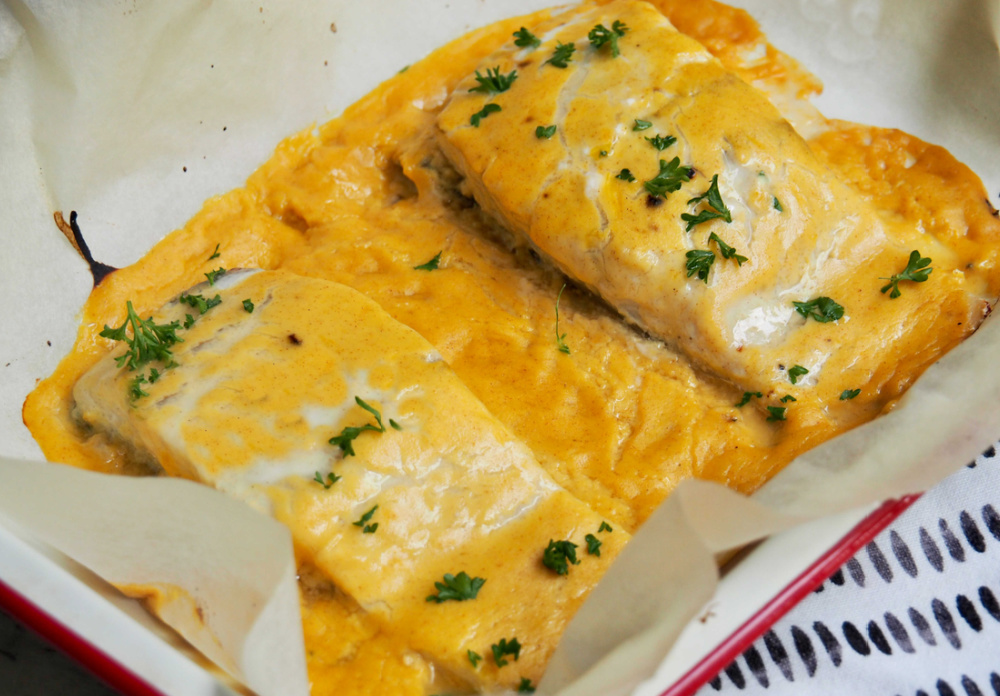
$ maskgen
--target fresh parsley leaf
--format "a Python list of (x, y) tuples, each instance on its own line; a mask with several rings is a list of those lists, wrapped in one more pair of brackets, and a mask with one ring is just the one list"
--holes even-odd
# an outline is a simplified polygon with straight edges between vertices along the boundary
[(213, 259), (218, 258), (222, 255), (219, 253), (220, 245), (221, 244), (217, 244), (212, 254), (208, 259), (209, 260), (215, 260)]
[(439, 251), (435, 256), (428, 261), (422, 264), (413, 267), (414, 270), (432, 271), (438, 269), (441, 256), (444, 251)]
[(522, 677), (517, 689), (517, 693), (533, 693), (537, 690), (532, 684), (531, 680), (526, 677)]
[(796, 398), (791, 395), (785, 395), (780, 399), (778, 400), (782, 403), (795, 402), (798, 400)]
[(564, 575), (568, 574), (568, 563), (579, 564), (576, 554), (577, 545), (567, 540), (558, 541), (550, 540), (548, 545), (543, 554), (543, 565), (560, 575)]
[(744, 392), (744, 393), (741, 399), (735, 406), (738, 408), (740, 408), (748, 403), (754, 397), (758, 398), (762, 398), (763, 394), (760, 392)]
[(766, 408), (770, 415), (768, 416), (767, 421), (786, 421), (786, 412), (787, 408), (785, 407), (767, 406)]
[(210, 309), (221, 304), (222, 300), (220, 295), (217, 294), (214, 298), (206, 299), (201, 294), (194, 295), (190, 295), (183, 293), (177, 298), (179, 302), (190, 306), (199, 310), (199, 314), (204, 314)]
[(602, 543), (594, 534), (587, 534), (585, 538), (588, 554), (600, 557), (601, 554), (600, 549)]
[[(379, 411), (365, 402), (359, 397), (355, 395), (355, 403), (373, 415), (378, 425), (377, 427), (370, 424), (359, 426), (349, 426), (344, 428), (340, 434), (330, 439), (328, 443), (338, 446), (345, 456), (355, 456), (353, 441), (365, 431), (370, 431), (384, 433), (386, 429), (382, 422), (381, 415)], [(390, 419), (390, 425), (397, 430), (401, 430), (400, 426)]]
[(492, 113), (500, 112), (502, 110), (499, 105), (492, 103), (487, 103), (482, 109), (471, 116), (470, 121), (471, 125), (478, 128), (482, 119), (487, 117)]
[(843, 391), (840, 395), (839, 400), (850, 400), (856, 398), (861, 392), (861, 388), (855, 389), (847, 389)]
[(645, 138), (653, 147), (659, 151), (665, 150), (677, 141), (676, 137), (669, 135), (664, 136), (659, 134), (653, 137), (647, 137)]
[(709, 189), (703, 194), (689, 200), (687, 204), (697, 204), (703, 201), (709, 206), (695, 215), (684, 213), (680, 218), (688, 223), (685, 231), (689, 231), (695, 226), (712, 219), (724, 219), (728, 224), (732, 221), (730, 212), (722, 198), (718, 186), (718, 175), (716, 174), (712, 179)]
[(648, 129), (652, 126), (652, 122), (636, 118), (632, 129), (634, 131), (640, 131)]
[(398, 74), (402, 74), (406, 72), (410, 67), (410, 65), (405, 65), (396, 73)]
[(329, 489), (332, 485), (341, 479), (342, 477), (331, 472), (327, 475), (327, 479), (325, 481), (320, 472), (317, 471), (313, 480), (321, 484), (325, 489)]
[[(352, 522), (352, 526), (365, 527), (363, 531), (365, 533), (372, 533), (367, 531), (367, 528), (373, 525), (368, 525), (372, 517), (379, 507), (377, 504), (363, 514), (359, 520)], [(375, 526), (377, 529), (377, 522)]]
[(155, 383), (159, 379), (160, 375), (159, 371), (155, 368), (151, 368), (148, 380), (149, 384)]
[(483, 659), (481, 655), (469, 649), (467, 653), (468, 658), (474, 669), (478, 667), (478, 663)]
[(689, 169), (680, 165), (679, 157), (675, 157), (669, 162), (659, 159), (659, 173), (651, 179), (644, 182), (644, 187), (651, 195), (665, 198), (668, 193), (678, 190), (684, 181), (690, 180), (691, 174)]
[(570, 350), (564, 339), (567, 334), (565, 333), (559, 334), (559, 306), (566, 284), (563, 284), (558, 294), (555, 306), (556, 321), (555, 325), (556, 341), (557, 347), (560, 352), (568, 355), (570, 354)]
[(573, 54), (575, 51), (575, 43), (564, 44), (557, 41), (557, 45), (552, 56), (548, 60), (544, 61), (543, 65), (547, 63), (559, 68), (564, 69), (568, 67), (568, 63), (571, 62)]
[(832, 322), (838, 320), (844, 316), (844, 308), (829, 297), (819, 297), (807, 302), (802, 302), (792, 301), (795, 308), (805, 319), (812, 318), (818, 322), (825, 323)]
[(610, 45), (610, 48), (612, 57), (618, 57), (620, 54), (618, 43), (618, 38), (624, 36), (628, 29), (626, 25), (617, 19), (612, 26), (611, 30), (607, 29), (603, 24), (598, 24), (592, 28), (588, 34), (588, 38), (591, 44), (595, 49), (599, 49), (605, 45)]
[(715, 253), (709, 250), (696, 250), (689, 250), (685, 255), (687, 259), (686, 265), (687, 277), (697, 274), (698, 279), (703, 280), (706, 284), (710, 269), (715, 259)]
[(885, 293), (891, 289), (890, 299), (898, 298), (901, 294), (899, 288), (899, 281), (925, 282), (934, 268), (927, 268), (933, 262), (929, 257), (921, 257), (919, 250), (913, 250), (910, 254), (907, 265), (903, 271), (888, 278), (880, 277), (880, 279), (889, 280), (889, 283), (881, 288), (881, 293)]
[(150, 395), (142, 389), (141, 385), (148, 382), (145, 374), (137, 374), (129, 383), (129, 392), (130, 398), (134, 401), (144, 396)]
[(779, 212), (783, 212), (783, 207), (778, 198), (776, 196), (774, 197), (773, 198), (773, 208)]
[(555, 124), (547, 126), (537, 126), (535, 132), (536, 138), (541, 139), (549, 139), (556, 133), (557, 127)]
[(430, 595), (426, 598), (427, 602), (441, 603), (448, 600), (463, 601), (475, 599), (486, 580), (478, 577), (473, 578), (463, 571), (457, 575), (443, 574), (444, 582), (434, 582), (438, 595)]
[(809, 370), (803, 366), (797, 364), (788, 369), (788, 376), (790, 381), (793, 385), (797, 384), (798, 378), (809, 373)]
[(244, 309), (247, 313), (253, 313), (255, 306), (253, 302), (249, 298), (242, 301), (242, 305)]
[(629, 182), (633, 182), (637, 179), (627, 168), (623, 168), (615, 178)]
[(394, 429), (398, 431), (402, 431), (402, 427), (394, 420), (390, 418), (389, 421), (390, 426)]
[(189, 329), (195, 324), (196, 320), (191, 314), (185, 314), (185, 320), (183, 323), (183, 329)]
[(491, 649), (496, 667), (502, 667), (508, 664), (508, 660), (504, 656), (513, 656), (515, 661), (519, 660), (519, 655), (521, 647), (516, 637), (508, 641), (503, 637), (498, 643), (491, 645)]
[(613, 528), (605, 521), (602, 521), (601, 525), (599, 526), (598, 533), (605, 532), (613, 532)]
[(385, 426), (383, 425), (380, 412), (376, 409), (357, 396), (355, 396), (355, 400), (356, 404), (373, 415), (378, 425), (378, 431), (385, 433)]
[[(175, 334), (180, 327), (180, 322), (158, 325), (151, 318), (141, 319), (135, 311), (131, 301), (126, 301), (127, 316), (122, 325), (113, 329), (106, 324), (100, 333), (101, 337), (124, 342), (128, 345), (128, 349), (122, 356), (116, 357), (117, 367), (127, 366), (129, 370), (136, 370), (153, 361), (163, 361), (168, 368), (175, 365), (170, 347), (175, 344), (184, 341)], [(127, 331), (130, 327), (133, 335), (129, 337)]]
[(709, 237), (709, 242), (715, 241), (719, 247), (720, 253), (724, 259), (736, 259), (738, 266), (742, 266), (742, 263), (748, 261), (747, 257), (738, 254), (734, 247), (730, 246), (721, 240), (715, 232), (712, 232)]
[(365, 525), (361, 532), (364, 534), (371, 534), (376, 532), (380, 524), (376, 522), (376, 523)]
[(214, 285), (216, 280), (220, 277), (224, 275), (228, 271), (224, 267), (220, 267), (204, 274), (207, 278), (210, 285)]
[(534, 48), (539, 46), (541, 42), (535, 35), (522, 26), (521, 28), (513, 33), (515, 39), (514, 44), (519, 47), (525, 48), (530, 47)]
[(500, 71), (499, 65), (493, 68), (488, 68), (484, 77), (476, 69), (475, 78), (479, 85), (468, 90), (470, 92), (475, 92), (491, 95), (507, 91), (517, 78), (517, 71), (515, 70), (504, 76)]

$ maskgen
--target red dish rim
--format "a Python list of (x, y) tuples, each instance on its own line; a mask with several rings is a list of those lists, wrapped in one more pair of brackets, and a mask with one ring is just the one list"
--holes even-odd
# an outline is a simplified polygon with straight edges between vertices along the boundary
[(659, 696), (691, 696), (726, 667), (794, 606), (809, 594), (913, 504), (921, 495), (915, 494), (887, 501), (852, 528), (845, 536), (798, 576), (743, 624)]
[[(721, 671), (769, 628), (915, 502), (921, 496), (911, 495), (900, 499), (887, 501), (861, 521), (834, 546), (826, 552), (668, 689), (660, 696), (690, 696)], [(0, 580), (0, 608), (34, 631), (110, 686), (130, 696), (166, 696), (131, 670), (65, 625)]]

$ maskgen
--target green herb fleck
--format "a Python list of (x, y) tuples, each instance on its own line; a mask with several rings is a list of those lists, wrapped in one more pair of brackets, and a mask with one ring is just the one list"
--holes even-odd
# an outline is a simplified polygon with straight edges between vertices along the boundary
[(513, 33), (515, 40), (514, 42), (516, 46), (524, 48), (529, 47), (538, 47), (541, 42), (535, 35), (522, 26), (521, 28)]
[(147, 383), (147, 377), (143, 374), (137, 374), (129, 383), (129, 392), (130, 398), (134, 401), (144, 396), (148, 396), (148, 393), (143, 390), (141, 386), (142, 384)]
[(478, 577), (473, 578), (463, 571), (457, 575), (443, 574), (444, 582), (434, 582), (438, 595), (430, 595), (426, 598), (427, 602), (441, 603), (448, 600), (463, 601), (475, 599), (486, 580)]
[(779, 212), (783, 212), (783, 207), (778, 198), (776, 196), (774, 197), (773, 198), (773, 208)]
[(676, 137), (669, 135), (663, 136), (659, 134), (653, 137), (648, 137), (644, 138), (658, 151), (662, 151), (666, 149), (676, 142)]
[(397, 74), (401, 74), (406, 72), (410, 67), (410, 65), (404, 65), (397, 73)]
[(471, 116), (470, 121), (471, 125), (478, 128), (482, 119), (487, 117), (492, 113), (500, 112), (502, 110), (500, 106), (493, 103), (485, 104), (482, 109)]
[(481, 655), (469, 649), (467, 653), (468, 658), (474, 669), (478, 667), (478, 663), (483, 659)]
[(228, 271), (223, 266), (218, 268), (204, 274), (208, 280), (210, 286), (215, 284), (215, 281), (220, 277), (224, 275)]
[(786, 407), (768, 406), (766, 408), (770, 415), (768, 416), (767, 421), (786, 421)]
[(640, 131), (648, 129), (652, 126), (652, 122), (636, 118), (632, 129), (634, 131)]
[(715, 232), (712, 232), (709, 237), (709, 242), (715, 241), (719, 247), (720, 253), (724, 259), (736, 259), (738, 266), (742, 266), (742, 263), (748, 261), (747, 257), (738, 254), (734, 247), (730, 246), (721, 240)]
[(213, 259), (218, 258), (222, 255), (219, 253), (220, 245), (221, 244), (217, 244), (212, 254), (208, 259), (209, 260), (215, 260)]
[(414, 270), (431, 271), (438, 269), (441, 256), (444, 251), (439, 251), (435, 256), (428, 261), (422, 264), (413, 267)]
[(543, 65), (547, 63), (551, 64), (555, 67), (563, 69), (567, 68), (572, 59), (573, 54), (575, 51), (575, 43), (564, 44), (557, 41), (557, 45), (552, 56), (548, 60), (544, 61)]
[(611, 47), (611, 53), (612, 57), (618, 57), (620, 54), (618, 43), (618, 38), (623, 37), (629, 28), (621, 20), (617, 20), (613, 23), (611, 31), (602, 25), (604, 24), (599, 24), (593, 27), (588, 34), (588, 38), (591, 44), (595, 49), (599, 49), (607, 44)]
[(722, 198), (718, 186), (718, 175), (716, 174), (712, 179), (709, 189), (703, 194), (689, 200), (687, 204), (697, 204), (703, 201), (709, 206), (695, 215), (685, 213), (681, 214), (681, 219), (687, 222), (686, 232), (690, 230), (697, 225), (713, 219), (722, 219), (731, 224), (731, 213)]
[(636, 178), (629, 169), (623, 168), (615, 178), (629, 182), (635, 182)]
[(840, 395), (839, 400), (850, 400), (856, 398), (861, 392), (861, 388), (855, 389), (848, 389), (843, 391)]
[(537, 126), (535, 132), (536, 138), (541, 139), (549, 139), (556, 133), (557, 127), (555, 124), (547, 126)]
[(844, 316), (844, 308), (829, 297), (819, 297), (807, 302), (802, 302), (792, 301), (795, 308), (805, 319), (812, 318), (818, 322), (825, 323), (832, 322), (838, 320)]
[(764, 396), (761, 392), (749, 392), (744, 392), (741, 400), (735, 405), (738, 409), (749, 403), (752, 397), (761, 398)]
[(526, 677), (522, 677), (517, 689), (517, 693), (533, 693), (537, 690), (532, 684), (531, 680)]
[[(368, 404), (359, 397), (355, 395), (355, 400), (358, 405), (373, 415), (377, 423), (377, 427), (370, 424), (366, 424), (361, 426), (349, 426), (344, 428), (340, 434), (330, 439), (328, 443), (338, 446), (344, 454), (344, 456), (355, 456), (355, 452), (353, 446), (353, 442), (362, 432), (369, 431), (384, 433), (386, 429), (382, 422), (381, 415), (379, 411)], [(397, 430), (402, 430), (394, 421), (390, 419), (390, 426)]]
[(325, 489), (329, 489), (332, 485), (341, 479), (342, 477), (331, 472), (327, 476), (325, 481), (320, 472), (316, 471), (313, 481), (320, 483)]
[(503, 637), (498, 643), (491, 645), (491, 649), (496, 667), (502, 667), (508, 664), (508, 660), (504, 656), (513, 656), (514, 660), (518, 660), (521, 647), (516, 637), (508, 641)]
[(155, 368), (151, 368), (148, 380), (150, 384), (154, 383), (158, 380), (160, 376), (160, 372)]
[(790, 381), (793, 385), (797, 384), (798, 378), (809, 373), (809, 370), (803, 366), (797, 364), (788, 369), (788, 376)]
[(558, 541), (550, 540), (548, 545), (543, 554), (543, 565), (560, 575), (564, 575), (568, 574), (568, 563), (579, 564), (576, 554), (577, 545), (567, 540)]
[(594, 534), (587, 534), (585, 538), (588, 554), (600, 557), (601, 554), (600, 549), (602, 543)]
[(220, 295), (217, 294), (214, 298), (206, 299), (201, 294), (194, 295), (190, 295), (182, 293), (178, 298), (179, 302), (190, 306), (199, 310), (199, 314), (204, 314), (210, 309), (221, 304), (222, 300)]
[(255, 306), (253, 302), (249, 298), (242, 301), (242, 305), (244, 309), (247, 313), (253, 313)]
[(608, 151), (606, 150), (600, 150), (599, 152), (599, 156), (601, 157), (605, 157), (608, 155)]
[(353, 526), (363, 527), (362, 532), (366, 534), (374, 533), (378, 527), (378, 523), (368, 524), (380, 505), (376, 505), (362, 515), (359, 520), (352, 522)]
[(685, 255), (687, 259), (686, 265), (687, 277), (690, 277), (696, 274), (698, 278), (707, 284), (707, 280), (711, 266), (713, 265), (715, 258), (715, 253), (709, 250), (696, 250), (689, 250)]
[[(135, 370), (155, 360), (163, 361), (168, 368), (175, 365), (170, 347), (175, 344), (184, 341), (175, 334), (180, 327), (180, 322), (158, 325), (151, 318), (141, 319), (133, 308), (131, 301), (126, 301), (127, 316), (122, 325), (113, 329), (106, 324), (100, 333), (101, 337), (124, 342), (128, 345), (128, 349), (122, 356), (116, 357), (117, 367), (127, 366), (129, 370)], [(129, 337), (127, 331), (130, 327), (133, 335)]]
[(659, 159), (659, 173), (651, 179), (644, 182), (644, 187), (651, 195), (665, 198), (668, 193), (678, 190), (684, 181), (690, 180), (691, 174), (689, 169), (680, 165), (679, 157), (675, 157), (669, 162)]
[(598, 529), (598, 533), (605, 532), (613, 532), (613, 528), (605, 521), (602, 522)]
[(780, 399), (778, 400), (782, 403), (795, 402), (798, 400), (796, 398), (791, 395), (785, 395)]
[(185, 315), (185, 320), (183, 323), (183, 329), (189, 329), (195, 324), (196, 320), (190, 313)]
[(515, 70), (504, 76), (500, 71), (499, 65), (495, 67), (487, 69), (486, 76), (482, 76), (477, 69), (474, 76), (479, 85), (468, 90), (468, 91), (491, 95), (507, 91), (517, 78), (517, 71)]
[(913, 250), (910, 254), (906, 268), (901, 273), (893, 275), (889, 278), (879, 277), (890, 282), (881, 288), (881, 293), (886, 293), (891, 287), (890, 299), (894, 299), (900, 297), (899, 282), (902, 281), (925, 282), (934, 268), (927, 268), (933, 262), (929, 257), (921, 257), (919, 250)]
[(564, 339), (567, 334), (565, 333), (560, 334), (559, 329), (559, 307), (562, 295), (567, 284), (563, 284), (558, 294), (555, 306), (556, 321), (555, 325), (556, 341), (558, 350), (563, 353), (568, 355), (570, 354), (570, 350)]

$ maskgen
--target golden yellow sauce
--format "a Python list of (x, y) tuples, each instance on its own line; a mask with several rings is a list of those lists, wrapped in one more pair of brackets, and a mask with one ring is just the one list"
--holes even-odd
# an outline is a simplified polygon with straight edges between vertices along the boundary
[[(428, 134), (449, 91), (519, 28), (547, 17), (545, 12), (492, 25), (454, 41), (386, 82), (327, 125), (289, 137), (242, 188), (210, 200), (184, 228), (167, 236), (139, 261), (106, 277), (84, 306), (76, 345), (52, 376), (40, 383), (24, 405), (24, 420), (49, 459), (93, 470), (132, 473), (136, 470), (121, 446), (83, 428), (73, 417), (72, 389), (78, 378), (110, 350), (110, 342), (97, 336), (104, 324), (120, 325), (128, 299), (143, 316), (203, 279), (215, 267), (281, 269), (343, 283), (362, 292), (434, 345), (469, 389), (530, 448), (553, 479), (614, 524), (632, 533), (681, 480), (693, 476), (721, 482), (749, 494), (797, 455), (849, 427), (825, 418), (770, 424), (758, 409), (735, 407), (742, 393), (694, 369), (687, 361), (635, 331), (587, 293), (568, 287), (561, 300), (559, 329), (571, 351), (567, 356), (556, 348), (555, 301), (563, 279), (527, 255), (511, 254), (473, 203), (454, 192), (458, 183)], [(980, 279), (988, 297), (1000, 294), (996, 264), (1000, 226), (975, 175), (943, 150), (898, 132), (836, 123), (809, 144), (817, 156), (885, 214), (929, 229)], [(309, 673), (315, 694), (424, 694), (450, 686), (399, 639), (382, 634), (373, 620), (328, 585), (305, 583), (302, 602)], [(748, 80), (789, 87), (802, 96), (819, 91), (819, 83), (788, 57), (767, 46), (755, 22), (743, 12), (706, 0), (659, 0), (653, 3), (682, 31), (704, 43), (726, 66)], [(865, 394), (850, 404), (850, 426), (872, 418), (891, 406), (914, 378), (973, 327), (940, 337), (928, 336), (912, 354), (900, 357), (897, 373), (879, 393)], [(915, 316), (940, 314), (934, 279), (913, 291)], [(441, 251), (439, 271), (413, 271)], [(766, 45), (765, 59), (747, 57), (753, 48)], [(218, 243), (220, 258), (208, 260)]]

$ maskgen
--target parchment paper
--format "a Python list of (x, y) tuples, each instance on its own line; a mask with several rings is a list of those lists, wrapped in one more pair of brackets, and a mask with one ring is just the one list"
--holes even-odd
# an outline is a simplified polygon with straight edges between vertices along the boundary
[[(11, 456), (41, 458), (20, 420), (20, 404), (36, 379), (49, 374), (75, 337), (75, 315), (91, 287), (86, 268), (51, 223), (51, 211), (77, 209), (96, 259), (117, 266), (133, 262), (159, 238), (191, 217), (205, 198), (238, 186), (284, 136), (333, 115), (396, 71), (469, 28), (548, 4), (543, 0), (452, 0), (447, 2), (275, 2), (106, 0), (84, 3), (9, 0), (0, 9), (0, 288), (4, 300), (0, 313), (0, 451)], [(810, 452), (787, 468), (752, 500), (705, 482), (686, 482), (648, 521), (577, 616), (551, 663), (540, 693), (624, 694), (654, 670), (671, 642), (711, 594), (717, 575), (712, 555), (806, 519), (925, 489), (968, 461), (1000, 433), (1000, 371), (991, 364), (1000, 347), (1000, 321), (991, 318), (972, 338), (927, 372), (895, 412)], [(991, 193), (1000, 189), (1000, 66), (996, 39), (1000, 2), (992, 0), (744, 0), (776, 45), (802, 61), (827, 84), (817, 104), (829, 116), (900, 128), (947, 147), (982, 177)], [(202, 576), (205, 556), (145, 554), (143, 538), (97, 544), (101, 535), (79, 534), (86, 516), (96, 525), (109, 523), (83, 504), (50, 506), (53, 488), (82, 474), (61, 468), (30, 467), (37, 494), (25, 483), (29, 465), (0, 461), (0, 510), (95, 570), (107, 562), (117, 584), (173, 585), (202, 600), (188, 579)], [(237, 672), (246, 654), (236, 630), (253, 622), (236, 611), (204, 637), (223, 646), (213, 657)], [(261, 588), (283, 586), (288, 552), (246, 597), (295, 613), (295, 605)], [(170, 515), (153, 514), (142, 497), (146, 541)], [(169, 480), (105, 484), (174, 487)], [(272, 665), (297, 657), (274, 651)], [(203, 514), (222, 517), (228, 501)], [(295, 618), (270, 616), (285, 628)], [(116, 558), (115, 545), (136, 550)], [(213, 604), (204, 606), (213, 616), (226, 614)]]

